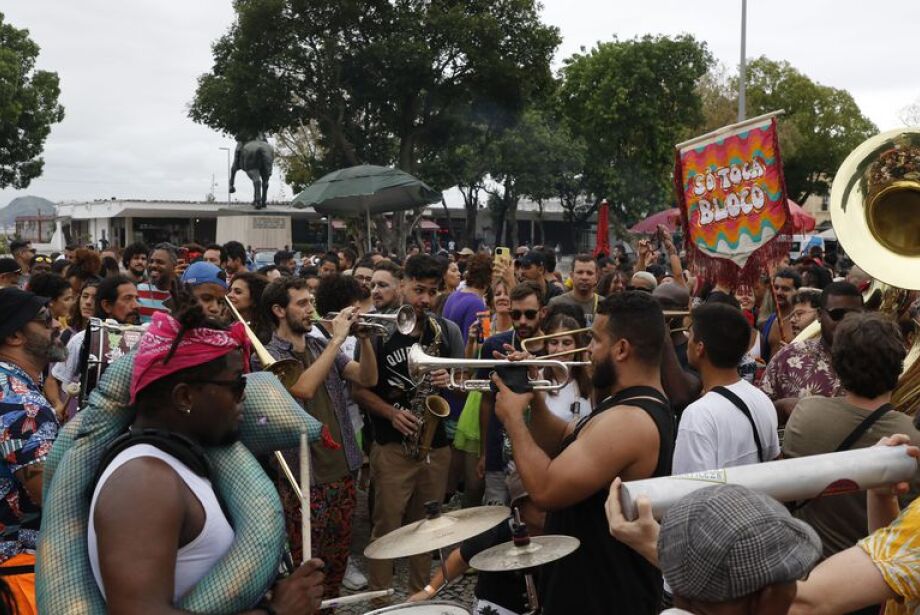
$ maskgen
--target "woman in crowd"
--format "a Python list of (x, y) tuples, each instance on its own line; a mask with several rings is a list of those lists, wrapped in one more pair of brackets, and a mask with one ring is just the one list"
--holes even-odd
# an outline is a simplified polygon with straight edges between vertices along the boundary
[[(74, 293), (68, 282), (60, 276), (52, 273), (40, 273), (31, 277), (29, 284), (30, 291), (41, 297), (46, 297), (50, 300), (47, 305), (53, 318), (59, 323), (61, 332), (67, 327), (67, 321), (74, 302)], [(43, 389), (46, 397), (54, 408), (59, 420), (64, 420), (66, 406), (65, 397), (62, 393), (58, 382), (53, 378), (46, 378)], [(49, 373), (53, 365), (48, 366)]]
[[(485, 254), (478, 254), (471, 257), (467, 265), (465, 287), (461, 290), (453, 292), (447, 298), (442, 313), (443, 317), (457, 324), (466, 342), (468, 337), (470, 327), (477, 319), (477, 315), (487, 310), (485, 298), (492, 276), (492, 258)], [(452, 277), (451, 267), (459, 273), (456, 263), (451, 263), (445, 276), (445, 281)], [(453, 281), (448, 281), (448, 287)]]
[(264, 290), (269, 283), (269, 279), (265, 275), (251, 272), (242, 272), (235, 275), (228, 291), (227, 297), (236, 308), (244, 320), (252, 329), (263, 343), (267, 343), (271, 339), (272, 329), (270, 325), (264, 321), (262, 314), (263, 310), (258, 309), (259, 304)]
[(67, 269), (66, 278), (71, 285), (75, 293), (79, 292), (87, 280), (100, 276), (102, 266), (101, 259), (98, 253), (92, 250), (81, 248), (75, 251), (73, 262)]
[(96, 291), (101, 279), (97, 277), (93, 277), (86, 280), (78, 290), (74, 300), (71, 304), (69, 315), (67, 321), (68, 325), (61, 335), (61, 341), (66, 346), (72, 336), (77, 332), (84, 330), (95, 311), (95, 303)]
[[(543, 368), (542, 377), (554, 383), (566, 383), (561, 390), (549, 392), (545, 397), (545, 403), (552, 413), (567, 421), (576, 420), (591, 413), (593, 407), (591, 378), (586, 367), (577, 367), (568, 370), (567, 374), (559, 367)], [(589, 345), (586, 336), (582, 333), (574, 333), (569, 335), (562, 335), (546, 340), (546, 354), (568, 353), (554, 358), (559, 361), (584, 361), (584, 352), (574, 352)], [(583, 326), (574, 318), (564, 313), (557, 313), (546, 320), (543, 327), (545, 335), (577, 330)]]

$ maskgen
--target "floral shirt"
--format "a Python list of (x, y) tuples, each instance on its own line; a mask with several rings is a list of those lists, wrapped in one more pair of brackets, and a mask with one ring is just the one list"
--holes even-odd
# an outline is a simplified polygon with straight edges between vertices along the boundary
[(819, 338), (788, 344), (776, 353), (767, 366), (760, 388), (774, 401), (786, 398), (801, 398), (810, 396), (837, 397), (845, 394), (842, 386), (832, 367), (830, 352)]
[(16, 555), (36, 548), (41, 517), (41, 507), (32, 501), (15, 473), (25, 467), (44, 462), (57, 436), (59, 425), (52, 407), (43, 394), (40, 385), (35, 383), (22, 369), (12, 363), (0, 362), (0, 453), (2, 457), (0, 464), (0, 563)]
[(866, 552), (878, 569), (889, 588), (898, 596), (900, 600), (888, 600), (884, 615), (920, 615), (920, 499), (917, 499), (890, 525), (875, 532), (859, 542), (858, 546)]

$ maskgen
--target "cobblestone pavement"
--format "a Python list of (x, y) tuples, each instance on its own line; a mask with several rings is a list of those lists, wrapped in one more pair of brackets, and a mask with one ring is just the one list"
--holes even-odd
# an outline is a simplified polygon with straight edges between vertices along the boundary
[[(370, 528), (367, 504), (367, 492), (359, 490), (357, 508), (353, 525), (352, 560), (363, 573), (367, 573), (367, 561), (362, 552), (369, 540)], [(443, 590), (438, 596), (438, 600), (447, 600), (471, 609), (474, 599), (473, 592), (477, 576), (470, 574), (462, 577)], [(408, 588), (408, 574), (407, 559), (397, 560), (393, 581), (395, 593), (391, 600), (394, 605), (406, 600)], [(335, 610), (336, 615), (362, 615), (373, 610), (369, 602), (341, 607)], [(342, 587), (342, 596), (354, 593)], [(432, 565), (433, 571), (440, 563), (434, 559)]]

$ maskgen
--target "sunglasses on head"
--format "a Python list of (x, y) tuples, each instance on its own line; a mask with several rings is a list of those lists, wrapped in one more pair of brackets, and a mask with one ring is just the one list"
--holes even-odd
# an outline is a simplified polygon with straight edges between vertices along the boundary
[(847, 314), (860, 311), (862, 310), (847, 308), (836, 308), (829, 310), (824, 310), (828, 315), (832, 321), (837, 322), (841, 321)]
[(51, 312), (48, 308), (42, 308), (36, 315), (32, 320), (35, 322), (38, 322), (45, 325), (46, 327), (51, 326), (53, 320), (53, 316)]
[(537, 318), (539, 311), (540, 310), (529, 309), (525, 310), (511, 310), (510, 314), (513, 320), (519, 320), (522, 316), (527, 318), (528, 320), (532, 320)]

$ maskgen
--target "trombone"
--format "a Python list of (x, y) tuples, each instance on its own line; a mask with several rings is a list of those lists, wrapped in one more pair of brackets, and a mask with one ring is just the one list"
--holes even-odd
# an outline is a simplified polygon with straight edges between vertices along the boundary
[[(427, 355), (419, 344), (413, 344), (407, 356), (409, 376), (415, 381), (419, 381), (426, 373), (442, 369), (448, 370), (450, 377), (448, 389), (465, 392), (474, 391), (490, 391), (492, 381), (481, 379), (471, 379), (463, 381), (456, 381), (456, 370), (504, 367), (558, 367), (567, 375), (572, 368), (590, 365), (590, 362), (566, 362), (554, 360), (534, 359), (515, 361), (492, 359), (456, 359)], [(547, 380), (530, 380), (529, 383), (534, 391), (558, 391), (567, 385), (567, 377), (559, 383), (554, 383)]]
[[(388, 322), (392, 323), (399, 332), (407, 336), (415, 329), (417, 321), (414, 309), (409, 305), (403, 305), (394, 314), (372, 313), (365, 313), (358, 315), (357, 321), (353, 324), (351, 333), (355, 334), (359, 331), (368, 332), (371, 336), (384, 337), (389, 335), (390, 331), (386, 324)], [(331, 312), (326, 314), (324, 318), (317, 318), (316, 321), (327, 322), (335, 318), (341, 312)], [(384, 321), (383, 323), (374, 321)]]
[(240, 314), (229, 298), (225, 296), (224, 299), (235, 319), (242, 323), (254, 351), (262, 365), (262, 369), (276, 375), (286, 389), (290, 390), (298, 380), (303, 370), (302, 366), (296, 359), (285, 359), (277, 360), (273, 358)]
[[(592, 327), (581, 328), (563, 331), (530, 338), (521, 341), (522, 350), (532, 354), (533, 351), (527, 347), (527, 345), (546, 340), (569, 335), (573, 336), (591, 331)], [(589, 347), (584, 347), (542, 356), (537, 358), (544, 360), (574, 354), (581, 352), (587, 351)], [(686, 317), (690, 315), (690, 310), (663, 310), (663, 315), (665, 319), (682, 317)], [(670, 330), (673, 333), (687, 328)]]

